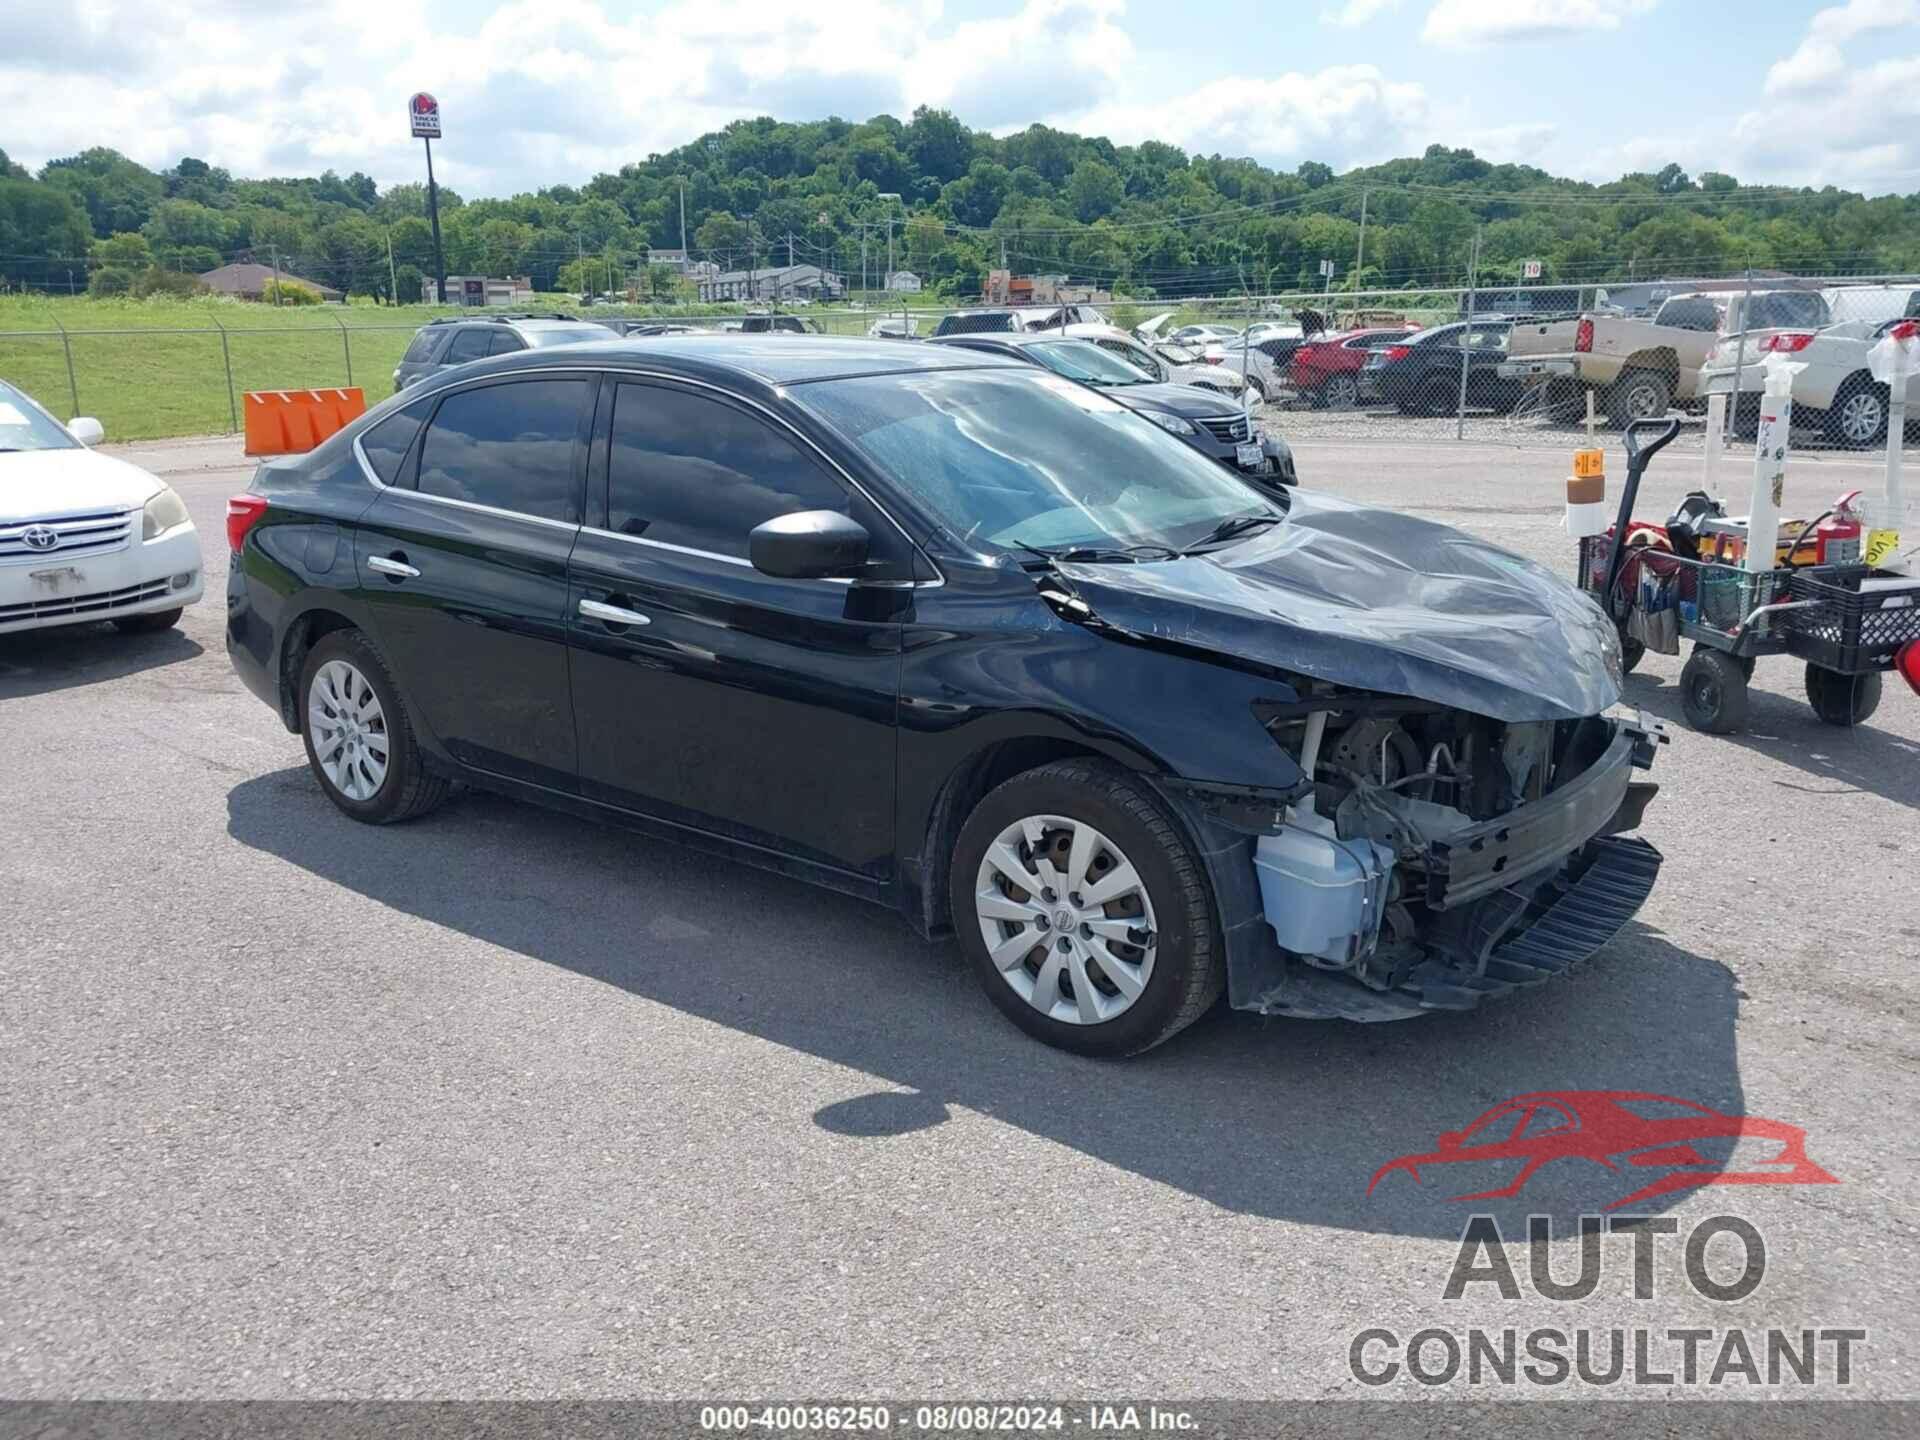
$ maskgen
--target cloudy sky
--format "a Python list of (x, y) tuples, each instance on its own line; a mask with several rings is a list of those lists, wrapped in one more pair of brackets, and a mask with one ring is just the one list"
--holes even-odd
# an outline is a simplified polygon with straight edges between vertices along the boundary
[(768, 0), (309, 0), (275, 15), (252, 0), (10, 0), (0, 31), (0, 147), (28, 165), (103, 143), (156, 167), (191, 153), (242, 175), (366, 171), (383, 183), (419, 178), (419, 146), (405, 138), (404, 99), (418, 88), (440, 96), (448, 132), (435, 157), (443, 180), (472, 196), (581, 180), (745, 116), (861, 118), (925, 103), (949, 107), (976, 127), (1003, 132), (1041, 121), (1127, 143), (1150, 137), (1288, 167), (1310, 158), (1343, 168), (1446, 143), (1595, 180), (1676, 160), (1692, 171), (1722, 169), (1749, 183), (1831, 183), (1874, 193), (1920, 191), (1920, 0), (1854, 0), (1828, 7), (1774, 0), (889, 0), (804, 5)]

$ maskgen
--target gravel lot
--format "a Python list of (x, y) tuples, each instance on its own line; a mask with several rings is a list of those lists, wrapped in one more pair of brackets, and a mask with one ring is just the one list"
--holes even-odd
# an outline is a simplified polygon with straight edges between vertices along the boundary
[[(1645, 832), (1669, 858), (1641, 920), (1579, 976), (1477, 1013), (1372, 1028), (1215, 1015), (1145, 1060), (1103, 1065), (1045, 1051), (998, 1018), (948, 945), (923, 945), (887, 912), (653, 842), (474, 794), (420, 824), (372, 831), (340, 817), (306, 775), (299, 743), (232, 678), (222, 645), (223, 500), (249, 473), (233, 439), (126, 447), (189, 500), (206, 548), (210, 596), (170, 635), (129, 639), (104, 627), (0, 640), (0, 793), (6, 794), (0, 959), (0, 1391), (7, 1397), (1069, 1396), (1304, 1397), (1433, 1394), (1405, 1379), (1371, 1391), (1349, 1375), (1349, 1341), (1364, 1327), (1863, 1327), (1848, 1392), (1920, 1396), (1915, 1156), (1906, 1108), (1920, 1076), (1912, 976), (1920, 951), (1920, 702), (1895, 681), (1870, 725), (1846, 734), (1814, 722), (1792, 661), (1761, 662), (1748, 736), (1705, 738), (1679, 724), (1676, 658), (1650, 657), (1627, 700), (1676, 723)], [(1568, 1303), (1525, 1297), (1441, 1300), (1466, 1213), (1444, 1174), (1365, 1193), (1374, 1169), (1520, 1091), (1647, 1090), (1806, 1127), (1808, 1153), (1839, 1185), (1710, 1188), (1653, 1202), (1688, 1229), (1718, 1212), (1747, 1217), (1767, 1240), (1765, 1283), (1741, 1302), (1712, 1304), (1685, 1287), (1673, 1238), (1657, 1250), (1655, 1299), (1632, 1298), (1626, 1237), (1609, 1238), (1597, 1293)], [(1568, 571), (1559, 455), (1534, 449), (1301, 442), (1308, 483), (1453, 522)], [(1532, 1209), (1569, 1221), (1642, 1183), (1572, 1163), (1495, 1209), (1512, 1237)], [(1878, 483), (1868, 464), (1795, 458), (1787, 508), (1811, 513), (1841, 489)], [(1665, 515), (1699, 462), (1679, 457), (1650, 480), (1641, 513)], [(1553, 1251), (1562, 1276), (1578, 1265), (1573, 1241)]]

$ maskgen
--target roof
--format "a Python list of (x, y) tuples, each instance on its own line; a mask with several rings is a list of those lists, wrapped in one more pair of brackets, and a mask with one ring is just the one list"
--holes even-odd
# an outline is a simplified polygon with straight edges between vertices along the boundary
[(838, 282), (842, 279), (838, 272), (825, 271), (821, 266), (809, 264), (798, 264), (790, 266), (769, 266), (748, 270), (742, 269), (721, 272), (708, 278), (711, 282), (752, 281), (776, 284), (785, 281), (797, 282), (818, 277)]
[(337, 296), (342, 293), (337, 289), (283, 270), (276, 271), (272, 266), (255, 263), (232, 263), (198, 275), (199, 280), (214, 290), (229, 294), (257, 294), (262, 292), (267, 284), (277, 278), (283, 283), (299, 284), (324, 295)]
[(617, 368), (645, 368), (656, 362), (661, 369), (706, 378), (739, 377), (775, 386), (854, 376), (1023, 365), (1017, 361), (943, 347), (889, 340), (800, 335), (715, 334), (710, 333), (625, 337), (618, 340), (531, 351), (474, 362), (443, 373), (462, 378), (476, 373), (581, 362)]

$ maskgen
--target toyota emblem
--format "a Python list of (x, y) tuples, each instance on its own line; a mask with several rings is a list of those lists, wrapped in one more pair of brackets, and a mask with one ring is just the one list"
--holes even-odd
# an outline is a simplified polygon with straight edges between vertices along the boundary
[(59, 540), (59, 533), (51, 527), (43, 525), (37, 525), (27, 528), (21, 536), (26, 546), (34, 550), (45, 551), (55, 548)]

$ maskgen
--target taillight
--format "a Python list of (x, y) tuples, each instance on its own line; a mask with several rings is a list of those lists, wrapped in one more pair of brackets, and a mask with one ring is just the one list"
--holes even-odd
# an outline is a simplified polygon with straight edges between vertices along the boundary
[(1390, 362), (1399, 361), (1411, 353), (1411, 347), (1396, 345), (1387, 347), (1382, 353), (1384, 360)]
[(1203, 357), (1206, 363), (1212, 365), (1219, 365), (1223, 363), (1223, 357), (1219, 355), (1208, 354)]
[(239, 494), (229, 498), (226, 513), (226, 527), (230, 550), (237, 555), (241, 551), (247, 535), (251, 529), (266, 513), (268, 506), (266, 498), (251, 494)]
[(1898, 671), (1916, 693), (1920, 695), (1920, 640), (1913, 640), (1906, 643), (1896, 654), (1895, 665)]
[(1796, 353), (1808, 347), (1816, 337), (1812, 332), (1784, 332), (1765, 337), (1761, 342), (1759, 348), (1761, 352), (1786, 353)]
[(1591, 319), (1583, 318), (1577, 324), (1574, 348), (1576, 352), (1588, 353), (1592, 352), (1594, 337), (1594, 326)]

